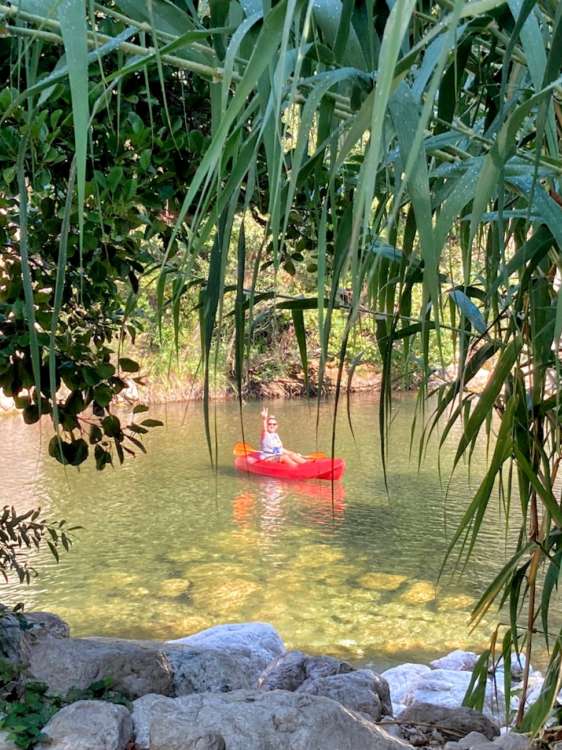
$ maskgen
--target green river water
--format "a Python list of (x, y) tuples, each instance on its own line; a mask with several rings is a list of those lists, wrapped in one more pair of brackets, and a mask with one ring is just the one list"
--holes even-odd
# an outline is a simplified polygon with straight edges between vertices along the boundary
[[(58, 566), (47, 553), (34, 560), (40, 575), (28, 586), (5, 586), (2, 600), (56, 612), (70, 623), (74, 635), (96, 634), (138, 638), (178, 638), (217, 623), (255, 620), (271, 622), (290, 646), (384, 666), (407, 660), (427, 660), (455, 648), (479, 648), (488, 641), (492, 620), (470, 634), (467, 619), (475, 598), (506, 558), (505, 521), (497, 508), (492, 508), (470, 565), (460, 580), (447, 576), (434, 588), (448, 539), (466, 505), (485, 461), (484, 447), (477, 448), (470, 475), (464, 466), (456, 472), (445, 495), (454, 443), (441, 454), (442, 483), (439, 476), (437, 449), (429, 450), (418, 472), (416, 457), (409, 457), (410, 429), (415, 403), (413, 396), (397, 397), (391, 433), (388, 494), (385, 489), (379, 451), (378, 408), (376, 401), (357, 396), (351, 403), (353, 438), (343, 406), (338, 426), (336, 453), (347, 461), (347, 475), (333, 488), (326, 482), (286, 482), (237, 474), (232, 467), (231, 445), (241, 437), (237, 403), (216, 404), (220, 464), (216, 473), (209, 464), (200, 404), (153, 407), (149, 416), (163, 418), (166, 427), (151, 431), (146, 441), (148, 454), (126, 460), (124, 467), (97, 472), (90, 464), (79, 471), (63, 468), (47, 456), (48, 428), (25, 427), (17, 417), (0, 418), (2, 461), (0, 468), (0, 500), (17, 506), (40, 505), (51, 516), (82, 527), (70, 554), (64, 554)], [(328, 449), (333, 402), (322, 405), (319, 442), (315, 440), (316, 405), (298, 400), (268, 404), (279, 420), (279, 431), (287, 447), (303, 451)], [(244, 406), (245, 429), (255, 444), (259, 436), (259, 403)]]

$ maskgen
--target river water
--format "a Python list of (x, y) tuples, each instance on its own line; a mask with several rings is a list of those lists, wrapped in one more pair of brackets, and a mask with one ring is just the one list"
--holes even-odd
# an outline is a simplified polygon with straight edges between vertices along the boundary
[[(478, 483), (485, 460), (485, 446), (477, 446), (470, 473), (463, 465), (449, 478), (455, 440), (439, 456), (435, 443), (417, 468), (417, 452), (410, 458), (410, 432), (416, 401), (410, 394), (396, 398), (389, 446), (388, 491), (385, 486), (379, 450), (378, 405), (375, 400), (356, 396), (351, 403), (352, 435), (344, 408), (338, 420), (336, 453), (347, 460), (346, 477), (332, 488), (329, 482), (286, 482), (237, 474), (232, 467), (232, 445), (241, 437), (237, 403), (219, 403), (214, 407), (220, 456), (216, 472), (209, 463), (200, 403), (151, 408), (150, 416), (165, 420), (165, 427), (151, 431), (145, 442), (148, 452), (126, 460), (124, 467), (97, 472), (90, 464), (78, 470), (64, 468), (47, 456), (49, 425), (27, 427), (16, 417), (0, 418), (0, 500), (20, 508), (38, 504), (52, 517), (80, 526), (73, 549), (57, 565), (49, 554), (41, 554), (33, 561), (40, 575), (28, 586), (3, 585), (2, 601), (23, 601), (28, 608), (53, 610), (70, 623), (74, 635), (93, 634), (140, 638), (178, 638), (217, 623), (255, 620), (271, 622), (290, 646), (384, 666), (407, 660), (427, 660), (455, 648), (481, 648), (492, 633), (493, 615), (475, 631), (468, 630), (469, 613), (477, 597), (507, 557), (512, 537), (497, 506), (492, 505), (472, 560), (461, 577), (451, 575), (451, 567), (435, 586), (449, 538)], [(279, 431), (287, 447), (304, 451), (328, 450), (333, 402), (321, 405), (319, 439), (316, 443), (316, 404), (297, 400), (268, 404), (279, 420)], [(243, 408), (246, 435), (258, 441), (261, 404), (249, 403)]]

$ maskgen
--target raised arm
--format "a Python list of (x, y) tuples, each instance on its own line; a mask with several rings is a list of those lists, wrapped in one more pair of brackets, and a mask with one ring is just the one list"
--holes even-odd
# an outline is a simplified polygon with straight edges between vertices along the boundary
[(268, 409), (269, 408), (264, 407), (261, 412), (262, 422), (262, 434), (266, 433), (267, 431)]

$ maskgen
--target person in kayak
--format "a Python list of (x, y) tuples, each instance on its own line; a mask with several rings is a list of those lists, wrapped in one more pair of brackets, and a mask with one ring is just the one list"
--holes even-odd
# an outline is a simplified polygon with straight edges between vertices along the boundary
[(268, 409), (264, 408), (261, 413), (262, 421), (262, 431), (260, 445), (260, 460), (269, 460), (287, 464), (293, 467), (308, 462), (301, 454), (285, 449), (277, 432), (278, 423), (274, 416), (268, 414)]

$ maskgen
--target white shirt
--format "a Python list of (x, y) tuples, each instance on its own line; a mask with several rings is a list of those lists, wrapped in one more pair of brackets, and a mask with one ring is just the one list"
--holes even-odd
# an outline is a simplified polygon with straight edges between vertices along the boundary
[(278, 433), (266, 431), (262, 434), (261, 441), (261, 458), (268, 458), (274, 455), (278, 456), (282, 454), (283, 445)]

